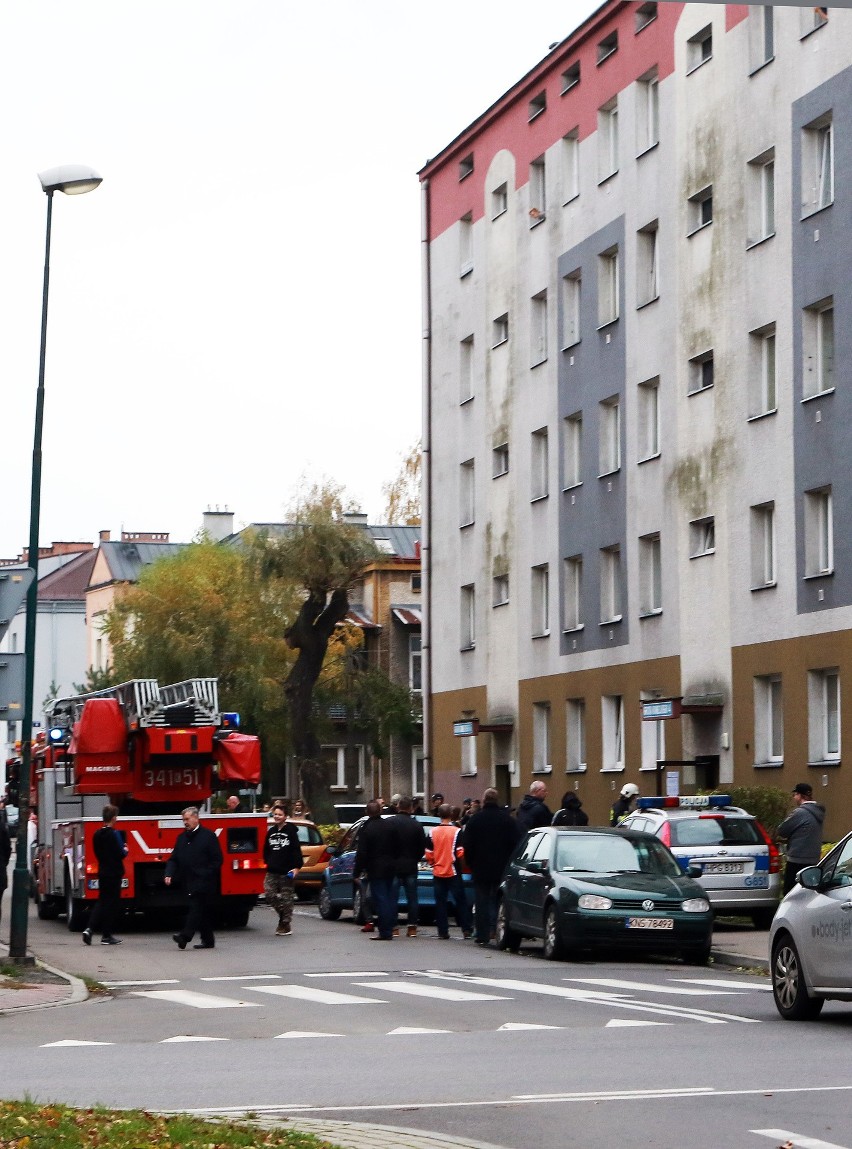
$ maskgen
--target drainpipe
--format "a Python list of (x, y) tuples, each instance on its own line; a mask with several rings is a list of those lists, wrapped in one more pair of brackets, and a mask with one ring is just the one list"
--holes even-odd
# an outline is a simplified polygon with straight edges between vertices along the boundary
[(432, 599), (431, 564), (431, 517), (432, 495), (431, 443), (432, 411), (431, 387), (432, 379), (431, 302), (430, 231), (430, 182), (428, 178), (421, 182), (421, 220), (422, 368), (423, 408), (422, 412), (421, 503), (421, 576), (424, 606), (421, 635), (424, 777), (425, 795), (429, 795), (434, 789), (431, 710), (432, 680), (431, 637)]

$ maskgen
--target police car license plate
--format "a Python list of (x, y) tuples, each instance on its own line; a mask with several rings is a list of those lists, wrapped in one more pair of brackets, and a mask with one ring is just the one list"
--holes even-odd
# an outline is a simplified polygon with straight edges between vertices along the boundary
[(673, 929), (675, 919), (669, 918), (628, 917), (625, 923), (627, 929), (669, 930)]
[(726, 863), (706, 863), (703, 868), (704, 874), (742, 874), (744, 871), (744, 863), (724, 862)]

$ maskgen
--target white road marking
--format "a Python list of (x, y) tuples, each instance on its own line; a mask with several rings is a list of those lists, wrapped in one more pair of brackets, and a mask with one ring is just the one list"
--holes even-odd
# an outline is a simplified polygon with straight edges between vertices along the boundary
[(244, 975), (210, 976), (198, 978), (203, 982), (222, 982), (239, 981), (262, 980), (280, 980), (282, 975), (276, 974), (248, 974)]
[[(512, 1000), (504, 996), (453, 989), (411, 982), (384, 982), (376, 987), (381, 992), (393, 992), (445, 1001), (460, 1002)], [(371, 984), (366, 982), (355, 983), (372, 989)]]
[(176, 1043), (201, 1042), (208, 1042), (225, 1041), (229, 1038), (208, 1036), (201, 1036), (179, 1035), (166, 1039), (162, 1039), (159, 1043), (163, 1044)]
[(117, 988), (133, 986), (149, 986), (175, 984), (179, 984), (179, 979), (158, 979), (154, 980), (122, 981), (106, 981), (102, 983), (109, 988)]
[(362, 977), (377, 978), (389, 976), (386, 972), (363, 971), (357, 971), (353, 972), (345, 972), (307, 973), (303, 976), (311, 978), (340, 977), (358, 978)]
[[(650, 992), (675, 995), (696, 996), (712, 996), (711, 992), (703, 988), (692, 989), (675, 986), (654, 985), (639, 981), (604, 978), (563, 978), (562, 980), (581, 984), (596, 985), (614, 989), (622, 989), (631, 991)], [(736, 996), (738, 995), (727, 990), (721, 990), (722, 995), (729, 996)]]
[(140, 996), (164, 1001), (176, 1005), (184, 1005), (202, 1009), (221, 1009), (250, 1007), (255, 1008), (259, 1007), (258, 1003), (239, 1000), (211, 995), (188, 990), (163, 990), (159, 991), (133, 991), (132, 996)]
[(387, 1035), (404, 1035), (427, 1034), (445, 1034), (453, 1032), (448, 1030), (434, 1029), (411, 1027), (401, 1027), (388, 1031)]
[(86, 1040), (67, 1039), (41, 1045), (40, 1048), (61, 1048), (80, 1047), (103, 1046), (110, 1046), (115, 1044), (111, 1042), (91, 1041)]
[[(505, 1023), (499, 1027), (496, 1032), (507, 1031), (552, 1030), (559, 1030), (566, 1027), (552, 1025), (529, 1023)], [(636, 1023), (639, 1024), (656, 1024), (654, 1023)]]
[(326, 1033), (307, 1031), (288, 1031), (279, 1035), (274, 1039), (318, 1038), (344, 1037), (345, 1035), (337, 1033)]
[(332, 1005), (359, 1004), (388, 1004), (380, 999), (340, 993), (312, 987), (291, 984), (278, 986), (251, 986), (247, 988), (259, 993), (266, 993), (278, 996), (300, 1000)]
[(771, 984), (768, 983), (768, 979), (762, 983), (752, 982), (748, 982), (710, 978), (705, 979), (693, 978), (685, 979), (667, 979), (671, 981), (680, 981), (689, 984), (745, 990), (757, 990), (765, 992), (772, 992)]
[(661, 1022), (633, 1019), (612, 1019), (606, 1023), (606, 1028), (661, 1026), (669, 1025), (672, 1023), (666, 1022)]
[(750, 1131), (755, 1134), (775, 1139), (781, 1143), (790, 1142), (794, 1145), (795, 1149), (849, 1149), (837, 1144), (799, 1134), (785, 1130), (771, 1129), (755, 1129)]

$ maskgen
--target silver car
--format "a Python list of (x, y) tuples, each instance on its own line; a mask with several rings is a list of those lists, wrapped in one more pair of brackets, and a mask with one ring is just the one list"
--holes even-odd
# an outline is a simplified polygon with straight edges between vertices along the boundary
[(811, 1019), (818, 1016), (826, 999), (852, 1001), (852, 834), (849, 834), (829, 852), (819, 865), (805, 868), (798, 874), (794, 888), (782, 901), (774, 919), (770, 935), (770, 965), (775, 1003), (782, 1017), (789, 1020)]

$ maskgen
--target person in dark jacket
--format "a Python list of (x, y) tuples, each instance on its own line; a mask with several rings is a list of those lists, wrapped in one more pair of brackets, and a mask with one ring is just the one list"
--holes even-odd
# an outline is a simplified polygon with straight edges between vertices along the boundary
[(7, 873), (11, 855), (11, 837), (8, 825), (5, 819), (0, 819), (0, 914), (2, 914), (2, 898), (7, 886)]
[(500, 807), (497, 790), (490, 788), (484, 792), (481, 810), (471, 816), (464, 830), (462, 841), (465, 861), (472, 874), (475, 903), (475, 942), (485, 946), (495, 937), (499, 884), (505, 867), (514, 849), (524, 832), (518, 822), (505, 807)]
[(586, 826), (589, 822), (588, 816), (582, 809), (582, 804), (575, 791), (568, 791), (563, 796), (560, 809), (555, 814), (552, 821), (552, 826)]
[(547, 795), (547, 787), (542, 781), (536, 780), (532, 784), (520, 804), (516, 814), (517, 821), (525, 831), (531, 830), (540, 826), (547, 826), (551, 824), (553, 815), (545, 803)]
[(391, 834), (386, 821), (382, 817), (382, 806), (374, 800), (367, 803), (366, 808), (368, 819), (359, 829), (353, 872), (353, 880), (366, 873), (373, 904), (378, 932), (370, 940), (392, 940), (396, 911), (391, 898), (391, 889), (395, 871), (395, 862)]
[(290, 935), (293, 908), (296, 872), (303, 866), (303, 857), (298, 837), (298, 827), (288, 821), (287, 807), (281, 801), (272, 807), (272, 825), (268, 828), (263, 849), (263, 856), (267, 871), (264, 882), (265, 901), (278, 913), (278, 924), (275, 932), (277, 936)]
[(391, 892), (391, 899), (398, 921), (398, 902), (400, 886), (405, 890), (407, 902), (407, 937), (416, 937), (419, 917), (418, 876), (419, 864), (425, 853), (427, 843), (424, 828), (412, 815), (412, 799), (407, 796), (400, 796), (397, 806), (397, 814), (388, 820), (388, 827), (391, 833), (392, 850), (395, 862), (395, 872)]
[(822, 850), (822, 831), (826, 811), (824, 806), (814, 801), (811, 784), (799, 783), (793, 788), (793, 796), (796, 808), (777, 828), (778, 837), (786, 841), (786, 864), (784, 878), (783, 895), (788, 894), (795, 884), (795, 877), (801, 869), (819, 863)]
[(198, 931), (201, 943), (194, 945), (195, 949), (214, 948), (213, 914), (219, 891), (219, 881), (223, 858), (218, 839), (214, 833), (200, 824), (198, 808), (193, 806), (181, 811), (185, 830), (178, 837), (166, 867), (165, 884), (169, 886), (176, 882), (182, 883), (188, 893), (189, 907), (183, 929), (172, 937), (182, 951)]
[(93, 848), (98, 864), (98, 899), (82, 937), (84, 944), (91, 945), (93, 932), (101, 930), (101, 945), (119, 945), (120, 939), (114, 937), (112, 932), (120, 910), (120, 899), (124, 870), (124, 858), (128, 851), (115, 826), (119, 810), (113, 805), (105, 805), (102, 814), (104, 825), (94, 833), (92, 841)]
[(618, 827), (632, 811), (633, 800), (639, 796), (639, 787), (634, 783), (626, 783), (621, 789), (619, 798), (615, 800), (610, 811), (610, 827)]

